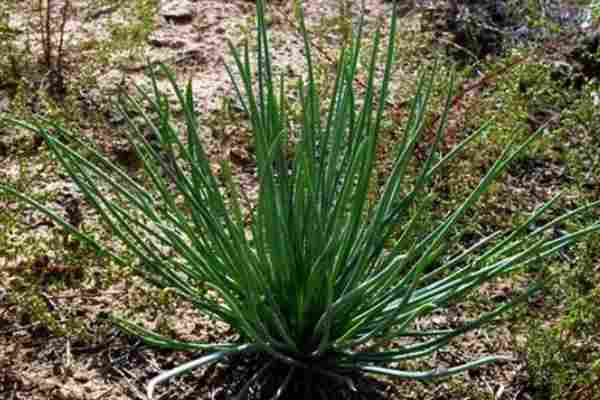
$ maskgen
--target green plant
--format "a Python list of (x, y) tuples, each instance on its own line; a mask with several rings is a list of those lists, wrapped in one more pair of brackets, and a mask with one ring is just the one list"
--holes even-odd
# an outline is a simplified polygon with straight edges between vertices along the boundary
[(527, 363), (530, 391), (534, 399), (561, 399), (596, 398), (592, 394), (600, 381), (600, 371), (597, 367), (600, 363), (600, 352), (596, 338), (600, 325), (600, 271), (597, 267), (599, 254), (598, 235), (594, 234), (576, 246), (577, 250), (568, 252), (577, 257), (577, 265), (567, 264), (561, 267), (559, 283), (546, 292), (546, 302), (551, 301), (557, 303), (551, 310), (559, 309), (563, 311), (551, 317), (552, 311), (537, 310), (535, 317), (529, 320), (528, 325), (527, 345), (524, 349), (527, 355)]
[[(110, 33), (110, 40), (104, 43), (99, 47), (104, 47), (104, 52), (107, 58), (113, 57), (115, 54), (124, 53), (126, 59), (124, 62), (138, 61), (143, 58), (144, 51), (147, 44), (148, 37), (154, 29), (154, 21), (159, 5), (159, 1), (155, 0), (136, 0), (136, 1), (124, 4), (127, 14), (133, 17), (127, 24), (123, 24), (121, 20), (110, 20), (108, 26)], [(119, 2), (114, 2), (117, 4), (123, 4)]]
[(599, 18), (600, 14), (600, 1), (596, 0), (591, 1), (589, 7), (591, 9), (593, 18), (597, 20)]
[(529, 330), (527, 348), (527, 367), (529, 378), (530, 391), (534, 399), (567, 399), (586, 398), (595, 399), (595, 397), (587, 397), (583, 394), (592, 393), (600, 380), (600, 374), (597, 368), (600, 359), (600, 355), (593, 341), (582, 337), (567, 327), (558, 326), (554, 327), (545, 327), (536, 322)]
[[(377, 92), (375, 82), (381, 33), (376, 31), (364, 92), (360, 99), (354, 88), (361, 45), (361, 28), (339, 57), (334, 87), (328, 102), (322, 102), (314, 81), (312, 58), (300, 9), (309, 82), (297, 84), (302, 110), (300, 125), (288, 120), (284, 99), (285, 83), (273, 76), (262, 1), (258, 1), (258, 40), (256, 68), (253, 72), (247, 44), (242, 54), (231, 46), (242, 82), (235, 87), (253, 128), (260, 192), (247, 229), (238, 192), (229, 173), (221, 181), (212, 174), (210, 162), (199, 139), (191, 85), (180, 91), (172, 74), (164, 67), (182, 106), (185, 122), (183, 138), (173, 123), (168, 100), (157, 88), (156, 76), (152, 74), (153, 96), (138, 87), (142, 101), (123, 93), (119, 105), (131, 125), (129, 138), (142, 162), (146, 180), (133, 178), (88, 144), (56, 122), (45, 120), (30, 123), (10, 118), (9, 122), (39, 134), (111, 231), (140, 259), (134, 268), (149, 281), (193, 303), (200, 312), (225, 322), (239, 334), (239, 342), (208, 343), (173, 340), (113, 315), (112, 319), (123, 329), (144, 339), (147, 343), (167, 349), (205, 350), (208, 354), (157, 376), (147, 385), (150, 399), (157, 383), (236, 354), (260, 353), (265, 365), (240, 389), (239, 398), (244, 397), (255, 383), (272, 375), (281, 376), (270, 395), (278, 399), (285, 393), (312, 391), (307, 397), (329, 398), (328, 387), (355, 389), (353, 379), (357, 373), (384, 374), (406, 379), (428, 380), (454, 374), (507, 357), (489, 356), (461, 365), (421, 372), (400, 370), (389, 365), (426, 357), (466, 332), (490, 323), (539, 288), (537, 283), (516, 298), (454, 329), (418, 331), (411, 329), (415, 319), (444, 308), (487, 281), (514, 272), (552, 254), (600, 228), (600, 222), (551, 240), (544, 234), (555, 225), (600, 204), (595, 201), (526, 232), (557, 199), (544, 204), (512, 232), (491, 234), (459, 254), (447, 255), (449, 233), (460, 228), (460, 219), (514, 158), (536, 138), (535, 133), (520, 143), (512, 142), (459, 207), (427, 233), (417, 229), (430, 213), (433, 196), (429, 189), (433, 177), (488, 128), (484, 126), (443, 155), (438, 152), (452, 100), (453, 79), (449, 80), (447, 101), (435, 132), (436, 136), (415, 177), (408, 173), (415, 148), (428, 128), (427, 107), (437, 70), (421, 75), (404, 135), (397, 145), (397, 155), (391, 173), (375, 202), (369, 199), (378, 139), (394, 56), (395, 14), (392, 20), (382, 84)], [(129, 262), (90, 238), (43, 205), (5, 184), (0, 188), (40, 210), (76, 236), (129, 268)], [(86, 151), (86, 158), (56, 137), (66, 137)], [(151, 142), (133, 116), (140, 116), (153, 133)], [(390, 347), (393, 340), (417, 338), (413, 343)], [(259, 82), (255, 90), (253, 83), (254, 72)]]

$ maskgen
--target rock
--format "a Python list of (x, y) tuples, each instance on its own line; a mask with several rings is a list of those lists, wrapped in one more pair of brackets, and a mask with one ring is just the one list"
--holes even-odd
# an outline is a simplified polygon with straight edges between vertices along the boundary
[(101, 91), (105, 91), (110, 92), (115, 91), (124, 81), (124, 73), (116, 69), (112, 69), (98, 78), (98, 86)]
[(62, 386), (61, 382), (55, 378), (50, 378), (46, 379), (42, 379), (38, 384), (38, 387), (41, 391), (46, 393), (47, 394)]
[(178, 49), (184, 47), (187, 42), (181, 38), (181, 36), (174, 32), (173, 33), (162, 31), (158, 31), (153, 33), (152, 33), (148, 39), (149, 44), (156, 47), (165, 47), (173, 49)]
[(514, 39), (520, 41), (524, 41), (528, 40), (531, 35), (531, 31), (528, 26), (523, 25), (517, 28), (513, 31), (512, 35)]
[(573, 67), (569, 63), (561, 61), (556, 61), (552, 63), (551, 68), (550, 76), (552, 80), (557, 81), (567, 81), (571, 76), (573, 72)]
[(69, 385), (62, 386), (53, 392), (52, 400), (84, 400), (86, 397), (83, 389), (77, 385), (70, 384)]
[(5, 96), (1, 91), (0, 93), (0, 113), (8, 112), (10, 103), (10, 100), (8, 96)]
[(76, 382), (81, 383), (85, 383), (91, 380), (90, 372), (87, 370), (79, 370), (74, 372), (73, 378)]
[(161, 6), (160, 16), (164, 18), (169, 22), (172, 22), (178, 24), (183, 24), (192, 22), (196, 14), (196, 10), (194, 5), (191, 1), (185, 0), (179, 1), (175, 0), (173, 1), (169, 1), (165, 4)]
[(600, 92), (595, 91), (591, 93), (591, 95), (594, 107), (595, 106), (600, 106)]

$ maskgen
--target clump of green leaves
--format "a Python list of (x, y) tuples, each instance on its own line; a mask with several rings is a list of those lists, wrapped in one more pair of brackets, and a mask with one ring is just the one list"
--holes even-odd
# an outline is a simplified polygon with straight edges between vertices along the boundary
[[(530, 325), (526, 350), (527, 354), (530, 391), (536, 399), (592, 398), (600, 381), (600, 350), (596, 339), (600, 326), (600, 272), (597, 267), (600, 247), (597, 234), (591, 236), (588, 240), (577, 245), (577, 265), (562, 266), (559, 284), (547, 291), (547, 298), (558, 303), (564, 312), (549, 319), (547, 313), (536, 313), (533, 317), (534, 323)], [(545, 314), (545, 318), (541, 319), (538, 314)]]
[[(274, 77), (262, 1), (257, 1), (257, 61), (253, 65), (247, 44), (241, 53), (231, 46), (241, 82), (229, 71), (253, 131), (260, 193), (247, 227), (237, 190), (231, 178), (221, 181), (215, 177), (200, 138), (191, 85), (183, 92), (165, 67), (183, 110), (185, 130), (181, 133), (174, 124), (168, 100), (158, 89), (155, 74), (151, 94), (140, 88), (141, 100), (123, 93), (119, 105), (130, 123), (129, 138), (142, 162), (146, 180), (132, 178), (102, 154), (54, 121), (40, 120), (33, 123), (9, 120), (40, 135), (110, 230), (140, 260), (135, 269), (151, 282), (191, 302), (199, 311), (224, 322), (239, 334), (239, 341), (212, 343), (174, 340), (115, 316), (113, 320), (128, 332), (138, 335), (150, 344), (169, 349), (205, 350), (205, 355), (155, 377), (148, 386), (148, 398), (152, 398), (156, 385), (170, 378), (236, 354), (258, 353), (265, 364), (240, 388), (239, 398), (245, 397), (255, 383), (271, 376), (280, 376), (269, 396), (276, 398), (304, 393), (307, 398), (329, 398), (331, 388), (356, 389), (352, 378), (361, 373), (383, 374), (405, 379), (427, 380), (448, 376), (507, 357), (492, 354), (467, 363), (424, 371), (401, 370), (393, 365), (429, 356), (455, 339), (492, 321), (539, 288), (534, 285), (516, 298), (456, 328), (414, 331), (414, 320), (443, 309), (489, 280), (520, 270), (600, 229), (599, 222), (553, 239), (544, 234), (554, 226), (600, 204), (591, 203), (541, 225), (536, 223), (542, 214), (555, 203), (556, 198), (543, 205), (513, 231), (492, 233), (458, 254), (448, 254), (450, 232), (461, 229), (460, 220), (515, 157), (535, 139), (535, 134), (508, 146), (465, 200), (429, 231), (419, 229), (431, 210), (432, 196), (429, 189), (433, 180), (468, 144), (487, 130), (485, 125), (444, 154), (438, 152), (452, 100), (453, 78), (448, 85), (448, 98), (435, 131), (435, 137), (416, 174), (408, 167), (427, 127), (427, 109), (437, 69), (420, 77), (403, 137), (398, 143), (392, 170), (374, 202), (369, 197), (380, 129), (394, 57), (395, 12), (391, 25), (380, 88), (376, 88), (382, 35), (378, 29), (372, 46), (365, 91), (359, 94), (353, 85), (360, 65), (362, 20), (350, 43), (340, 53), (332, 93), (319, 93), (315, 80), (311, 51), (300, 8), (308, 80), (297, 85), (302, 111), (299, 125), (288, 119), (285, 82)], [(107, 253), (106, 249), (40, 203), (3, 184), (0, 188), (41, 210), (80, 239)], [(57, 139), (56, 134), (68, 137), (86, 151), (87, 157)], [(140, 116), (151, 131), (152, 140), (133, 116)], [(115, 262), (130, 266), (119, 254), (111, 254)], [(401, 338), (403, 345), (387, 346)]]
[(22, 296), (18, 301), (22, 306), (19, 313), (19, 319), (26, 324), (32, 324), (39, 328), (46, 330), (48, 332), (58, 336), (62, 336), (66, 334), (66, 332), (56, 315), (50, 311), (47, 303), (42, 296), (35, 294), (29, 293), (29, 296)]
[[(103, 44), (105, 48), (104, 52), (110, 57), (115, 53), (125, 53), (127, 58), (126, 62), (130, 62), (134, 60), (142, 60), (148, 37), (154, 28), (154, 22), (159, 6), (159, 1), (155, 0), (135, 0), (137, 1), (122, 5), (126, 8), (127, 13), (133, 17), (129, 23), (124, 24), (120, 21), (110, 21), (108, 25), (111, 39)], [(121, 6), (122, 2), (110, 1)]]
[(535, 399), (592, 398), (600, 381), (600, 353), (590, 337), (580, 336), (563, 324), (553, 327), (546, 327), (536, 324), (531, 328), (528, 336), (527, 353), (530, 392)]

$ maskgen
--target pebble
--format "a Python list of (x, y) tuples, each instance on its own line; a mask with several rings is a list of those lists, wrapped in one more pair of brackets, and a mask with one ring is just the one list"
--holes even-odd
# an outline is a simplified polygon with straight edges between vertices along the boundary
[(160, 16), (164, 18), (169, 22), (181, 24), (191, 23), (196, 14), (196, 10), (194, 4), (191, 2), (186, 0), (180, 1), (176, 1), (167, 2), (161, 6)]

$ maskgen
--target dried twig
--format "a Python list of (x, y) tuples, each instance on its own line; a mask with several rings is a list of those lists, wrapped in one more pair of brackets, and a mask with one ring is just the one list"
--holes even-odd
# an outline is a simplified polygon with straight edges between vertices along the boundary
[[(59, 34), (59, 42), (57, 51), (56, 66), (55, 64), (56, 71), (59, 77), (62, 77), (63, 59), (64, 36), (65, 32), (66, 24), (69, 17), (69, 13), (71, 5), (71, 0), (66, 0), (61, 11), (61, 22)], [(51, 12), (48, 10), (48, 14)]]

